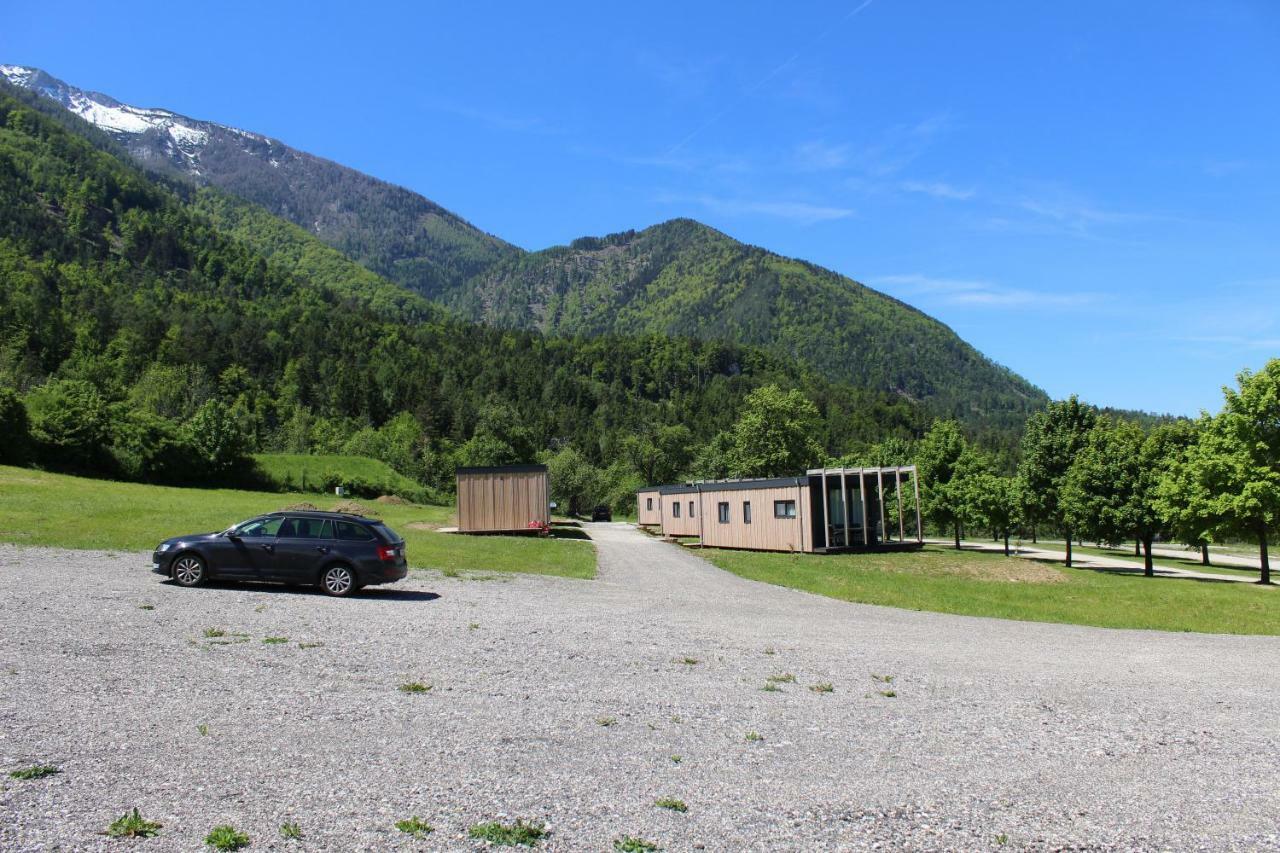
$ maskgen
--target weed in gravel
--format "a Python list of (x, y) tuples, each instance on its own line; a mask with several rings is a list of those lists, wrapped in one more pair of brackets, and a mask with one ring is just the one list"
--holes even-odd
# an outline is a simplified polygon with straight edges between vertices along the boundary
[(325, 644), (322, 642), (300, 642), (298, 645), (299, 649), (309, 649), (322, 647)]
[(888, 698), (895, 698), (897, 695), (896, 691), (889, 689), (885, 690), (877, 691), (880, 696)]
[(157, 835), (162, 826), (160, 823), (143, 818), (136, 807), (132, 811), (124, 814), (110, 824), (106, 831), (106, 835), (113, 838), (148, 838)]
[(543, 823), (535, 822), (526, 822), (522, 819), (518, 819), (514, 824), (503, 824), (496, 821), (476, 824), (470, 827), (469, 836), (474, 839), (487, 841), (496, 845), (516, 846), (514, 845), (532, 846), (548, 834)]
[(610, 727), (616, 725), (617, 721), (616, 717), (608, 716), (597, 717), (595, 722), (602, 727)]
[(662, 808), (681, 813), (688, 812), (688, 805), (682, 800), (675, 798), (666, 797), (655, 800), (655, 805)]
[(289, 642), (289, 638), (281, 636), (270, 636), (262, 638), (262, 643), (267, 644), (283, 644)]
[(300, 825), (295, 822), (286, 822), (280, 825), (279, 831), (282, 838), (292, 840), (301, 839), (303, 835)]
[(690, 666), (695, 665), (699, 663), (698, 659), (685, 656), (687, 657), (676, 658), (675, 661), (677, 663)]
[(765, 738), (757, 732), (753, 731), (748, 731), (745, 736), (745, 739), (750, 742), (756, 742), (761, 741)]
[(775, 683), (770, 681), (765, 684), (761, 689), (765, 692), (782, 692), (780, 687)]
[(994, 839), (997, 845), (1003, 846), (1008, 843), (1008, 835), (1004, 833), (1000, 833), (995, 835)]
[(790, 673), (784, 673), (780, 674), (775, 674), (767, 677), (766, 681), (773, 684), (786, 683), (795, 683), (796, 679), (795, 675)]
[(31, 780), (43, 778), (61, 773), (61, 769), (54, 765), (40, 765), (38, 764), (9, 772), (9, 777), (20, 780)]
[(474, 622), (468, 624), (468, 629), (473, 631), (478, 629), (481, 624)]
[(771, 656), (776, 655), (776, 650), (772, 647), (768, 647), (764, 649), (764, 654)]
[(152, 604), (142, 604), (138, 605), (138, 609), (146, 611), (153, 611), (156, 607)]
[(415, 838), (423, 838), (435, 830), (433, 826), (415, 816), (408, 819), (397, 821), (395, 825), (398, 830)]
[(671, 715), (670, 720), (674, 723), (679, 724), (683, 722), (682, 716), (677, 715)]
[(268, 609), (266, 604), (260, 604), (254, 608), (254, 613), (263, 613)]
[(822, 682), (811, 685), (809, 688), (812, 692), (819, 693), (832, 693), (834, 689), (833, 685), (828, 682)]
[(207, 724), (197, 724), (197, 729), (198, 733), (202, 736), (208, 736), (210, 730)]
[(671, 762), (675, 764), (680, 764), (683, 759), (681, 755), (677, 754), (670, 756)]
[(461, 576), (459, 571), (451, 568), (447, 568), (442, 571), (443, 576), (447, 578), (458, 578)]
[(623, 836), (614, 841), (613, 849), (619, 853), (650, 853), (650, 851), (658, 851), (662, 849), (655, 843), (639, 837), (631, 836)]
[(205, 843), (216, 850), (221, 851), (234, 851), (249, 845), (250, 841), (249, 836), (230, 825), (220, 825), (213, 828), (205, 838)]
[(218, 638), (226, 637), (226, 632), (224, 629), (216, 628), (205, 628), (202, 635), (207, 639)]
[(429, 692), (433, 688), (433, 684), (414, 681), (401, 684), (398, 689), (402, 692), (413, 694), (420, 694)]
[(889, 675), (876, 674), (872, 673), (871, 678), (876, 681), (887, 684), (894, 682), (894, 676)]

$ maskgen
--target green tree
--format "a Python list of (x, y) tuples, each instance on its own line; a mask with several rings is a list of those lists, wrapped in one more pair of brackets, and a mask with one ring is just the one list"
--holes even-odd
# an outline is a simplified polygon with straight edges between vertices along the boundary
[(602, 500), (607, 488), (603, 472), (592, 464), (583, 454), (573, 447), (565, 447), (546, 457), (552, 498), (569, 516), (578, 516)]
[(53, 380), (31, 392), (26, 399), (26, 407), (30, 421), (30, 431), (40, 457), (47, 465), (83, 470), (102, 470), (106, 465), (105, 453), (109, 431), (108, 407), (93, 385), (81, 380)]
[(955, 548), (960, 549), (961, 527), (966, 505), (963, 475), (975, 466), (965, 438), (957, 421), (935, 421), (918, 445), (916, 455), (921, 494), (922, 512), (930, 523), (944, 529), (954, 529)]
[(1259, 543), (1261, 584), (1271, 584), (1268, 547), (1269, 534), (1280, 521), (1280, 359), (1273, 359), (1257, 374), (1245, 369), (1238, 376), (1239, 389), (1224, 388), (1225, 406), (1217, 416), (1204, 418), (1198, 441), (1188, 449), (1179, 464), (1170, 467), (1160, 486), (1161, 506), (1186, 506), (1189, 515), (1207, 521), (1209, 529), (1223, 534), (1251, 536)]
[(690, 463), (692, 456), (692, 432), (682, 424), (653, 426), (636, 434), (626, 435), (621, 441), (621, 452), (645, 485), (658, 485), (674, 482)]
[(151, 482), (179, 482), (190, 479), (200, 464), (188, 435), (177, 424), (146, 411), (128, 410), (113, 418), (110, 452), (120, 474), (129, 479)]
[(1063, 515), (1060, 497), (1071, 464), (1084, 445), (1086, 437), (1096, 421), (1097, 415), (1094, 408), (1080, 402), (1073, 394), (1068, 400), (1051, 402), (1045, 411), (1037, 413), (1028, 420), (1022, 442), (1022, 461), (1018, 472), (1023, 513), (1028, 522), (1050, 524), (1062, 529), (1066, 539), (1066, 565), (1071, 567), (1073, 533)]
[(222, 480), (248, 467), (249, 462), (245, 438), (238, 423), (225, 406), (211, 399), (202, 405), (189, 422), (185, 425), (188, 441), (204, 476), (216, 480)]
[(989, 528), (1002, 537), (1005, 556), (1010, 556), (1009, 540), (1010, 534), (1021, 521), (1021, 506), (1016, 479), (1010, 477), (1000, 476), (988, 470), (967, 478), (965, 506), (968, 514), (976, 523)]
[(28, 462), (31, 450), (30, 426), (26, 410), (22, 400), (14, 390), (9, 388), (0, 388), (0, 463), (14, 465), (23, 465)]
[(775, 385), (766, 385), (750, 393), (746, 398), (739, 418), (729, 431), (724, 446), (724, 465), (730, 477), (767, 477), (793, 475), (805, 471), (822, 459), (822, 449), (816, 438), (819, 433), (819, 414), (815, 405), (798, 390), (783, 391)]
[(1209, 565), (1209, 545), (1212, 540), (1214, 520), (1203, 513), (1207, 510), (1203, 502), (1188, 502), (1176, 499), (1176, 493), (1169, 493), (1164, 484), (1171, 479), (1183, 476), (1188, 469), (1188, 453), (1198, 440), (1206, 418), (1199, 421), (1177, 420), (1157, 427), (1156, 432), (1164, 446), (1165, 465), (1157, 492), (1156, 504), (1166, 529), (1176, 540), (1200, 548), (1202, 565)]

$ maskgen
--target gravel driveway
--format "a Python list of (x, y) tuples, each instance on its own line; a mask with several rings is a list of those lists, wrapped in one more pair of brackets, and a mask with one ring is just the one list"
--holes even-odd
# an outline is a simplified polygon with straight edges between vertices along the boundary
[[(1107, 630), (938, 615), (848, 604), (738, 579), (681, 550), (617, 524), (591, 526), (602, 564), (595, 582), (539, 577), (451, 579), (429, 571), (347, 601), (271, 587), (176, 588), (146, 571), (146, 555), (0, 548), (0, 769), (54, 763), (62, 773), (39, 780), (0, 779), (0, 849), (198, 849), (211, 826), (229, 822), (252, 836), (254, 850), (474, 850), (466, 829), (480, 820), (545, 820), (548, 850), (609, 850), (621, 835), (640, 836), (673, 849), (1280, 849), (1280, 639)], [(134, 844), (110, 841), (98, 833), (133, 806), (165, 825), (157, 838)], [(393, 827), (411, 815), (430, 821), (436, 832), (416, 842)], [(301, 824), (303, 841), (282, 841), (277, 828), (286, 820)], [(654, 806), (664, 796), (685, 801), (685, 814)], [(399, 692), (411, 680), (432, 685), (425, 694)]]

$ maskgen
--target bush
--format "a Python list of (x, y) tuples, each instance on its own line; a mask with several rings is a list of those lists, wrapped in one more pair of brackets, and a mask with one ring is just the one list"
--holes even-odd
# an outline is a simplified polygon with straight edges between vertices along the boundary
[(220, 403), (211, 400), (202, 405), (186, 427), (187, 439), (197, 462), (203, 470), (192, 473), (216, 480), (226, 480), (249, 469), (250, 461), (247, 455), (247, 442), (237, 422)]
[(25, 406), (16, 392), (8, 388), (0, 388), (0, 436), (4, 437), (0, 444), (0, 464), (23, 465), (30, 461), (31, 447), (30, 426)]
[(128, 479), (149, 482), (180, 483), (199, 476), (201, 465), (187, 433), (171, 421), (144, 411), (130, 410), (118, 415), (112, 421), (113, 436), (110, 450), (118, 473)]
[(53, 380), (34, 390), (26, 398), (26, 408), (30, 423), (30, 431), (39, 459), (50, 466), (84, 470), (102, 470), (107, 467), (108, 411), (106, 403), (91, 384), (78, 380)]

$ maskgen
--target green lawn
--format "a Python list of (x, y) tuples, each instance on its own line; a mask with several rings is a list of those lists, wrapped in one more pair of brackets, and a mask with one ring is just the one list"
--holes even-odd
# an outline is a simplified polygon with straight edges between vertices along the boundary
[[(337, 499), (313, 494), (285, 494), (222, 489), (186, 489), (82, 478), (0, 465), (0, 542), (86, 549), (149, 551), (160, 539), (185, 533), (220, 530), (251, 516), (306, 501), (329, 510)], [(517, 572), (591, 579), (595, 574), (595, 549), (590, 542), (575, 539), (502, 536), (481, 537), (439, 533), (430, 528), (450, 525), (452, 507), (383, 504), (371, 501), (359, 502), (405, 537), (409, 562), (414, 569)]]
[(305, 492), (322, 492), (322, 478), (328, 472), (335, 472), (367, 483), (384, 486), (387, 493), (411, 493), (422, 491), (422, 485), (400, 474), (381, 461), (367, 457), (349, 455), (273, 454), (254, 454), (253, 459), (257, 467), (270, 483), (283, 490)]
[(701, 553), (717, 566), (744, 577), (851, 601), (920, 610), (1031, 621), (1056, 622), (1112, 627), (1217, 633), (1280, 634), (1280, 591), (1244, 584), (1109, 573), (978, 552), (928, 546), (920, 552), (823, 556), (712, 550)]

